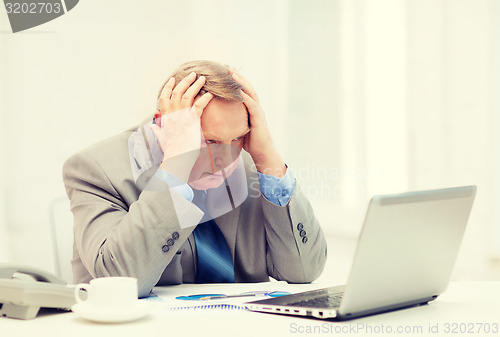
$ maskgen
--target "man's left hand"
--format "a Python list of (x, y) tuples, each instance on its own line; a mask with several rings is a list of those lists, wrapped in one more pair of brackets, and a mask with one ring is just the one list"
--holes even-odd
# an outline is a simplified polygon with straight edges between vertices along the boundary
[(272, 139), (270, 131), (266, 121), (265, 114), (259, 103), (258, 97), (254, 89), (248, 80), (238, 73), (233, 72), (232, 76), (235, 81), (242, 85), (244, 89), (239, 92), (243, 99), (249, 115), (250, 132), (245, 136), (243, 148), (251, 155), (256, 165), (258, 172), (275, 176), (280, 178), (284, 176), (286, 172), (286, 167)]

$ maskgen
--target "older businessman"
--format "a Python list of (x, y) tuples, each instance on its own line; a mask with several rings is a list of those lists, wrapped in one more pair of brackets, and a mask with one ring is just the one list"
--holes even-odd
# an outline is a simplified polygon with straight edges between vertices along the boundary
[(139, 280), (139, 296), (146, 296), (155, 285), (216, 282), (263, 282), (273, 278), (295, 283), (311, 282), (321, 274), (326, 260), (326, 243), (320, 226), (306, 197), (277, 150), (255, 91), (246, 79), (226, 66), (210, 61), (192, 61), (179, 66), (159, 91), (156, 115), (127, 131), (90, 147), (70, 157), (63, 167), (63, 177), (74, 218), (74, 244), (73, 268), (74, 282), (87, 282), (93, 278), (108, 276), (133, 276)]

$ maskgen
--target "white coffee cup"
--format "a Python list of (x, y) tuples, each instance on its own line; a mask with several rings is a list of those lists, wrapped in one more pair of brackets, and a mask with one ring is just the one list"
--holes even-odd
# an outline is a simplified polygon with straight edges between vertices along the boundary
[[(75, 298), (78, 303), (85, 303), (91, 306), (103, 308), (119, 308), (121, 309), (132, 306), (137, 303), (138, 297), (138, 292), (137, 279), (132, 277), (103, 277), (101, 278), (96, 278), (91, 280), (89, 284), (78, 284), (75, 288)], [(87, 295), (87, 299), (82, 299), (81, 296), (82, 291), (86, 291)]]

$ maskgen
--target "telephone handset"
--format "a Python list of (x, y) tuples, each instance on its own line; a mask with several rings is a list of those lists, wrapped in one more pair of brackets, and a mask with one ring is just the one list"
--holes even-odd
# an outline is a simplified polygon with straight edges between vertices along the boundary
[(72, 305), (76, 303), (74, 295), (74, 287), (67, 286), (65, 282), (57, 276), (53, 274), (40, 269), (28, 266), (0, 263), (0, 316), (12, 318), (25, 319), (32, 319), (37, 315), (41, 307), (50, 308), (70, 309)]

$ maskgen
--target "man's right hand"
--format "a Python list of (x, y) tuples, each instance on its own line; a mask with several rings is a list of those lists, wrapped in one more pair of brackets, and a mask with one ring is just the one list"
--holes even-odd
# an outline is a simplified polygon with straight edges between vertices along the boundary
[(172, 173), (178, 178), (186, 182), (199, 153), (202, 140), (202, 135), (200, 122), (200, 118), (204, 109), (213, 97), (212, 93), (206, 93), (197, 99), (199, 91), (205, 83), (205, 77), (201, 76), (196, 80), (196, 74), (193, 72), (181, 80), (175, 87), (175, 78), (170, 78), (163, 88), (158, 101), (158, 111), (161, 115), (161, 125), (154, 124), (150, 126), (156, 137), (159, 145), (163, 152), (163, 166), (166, 171)]

